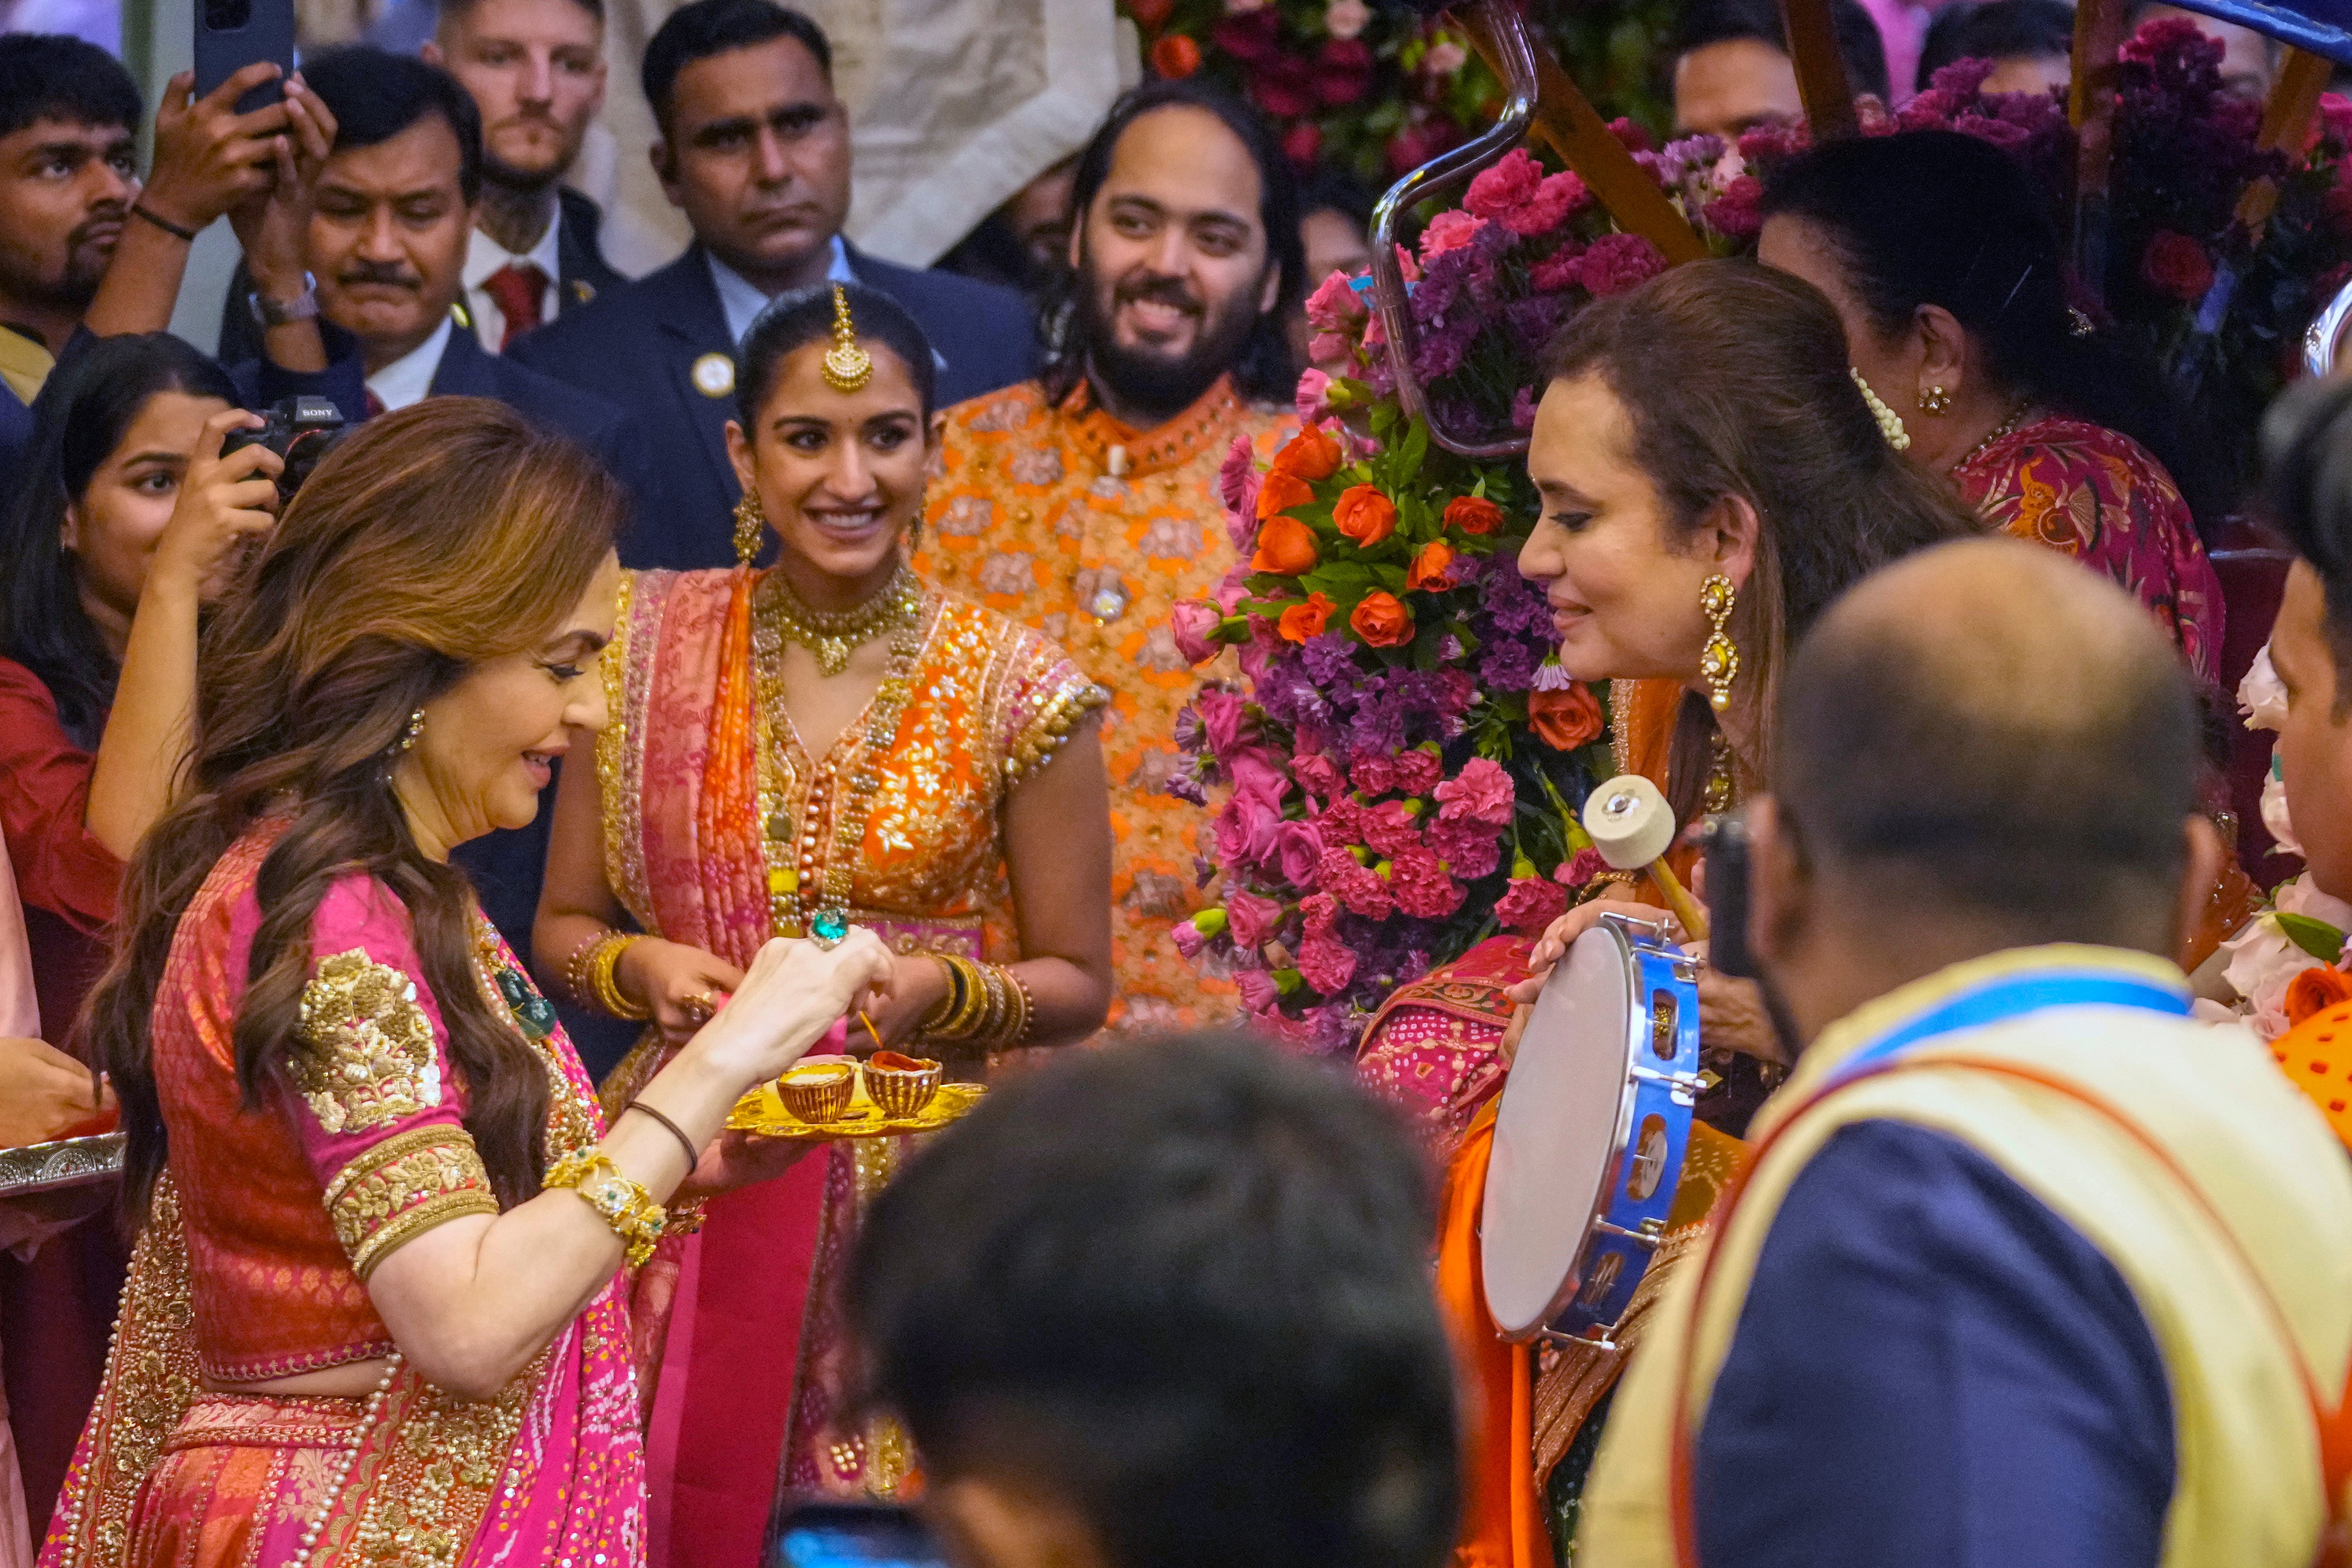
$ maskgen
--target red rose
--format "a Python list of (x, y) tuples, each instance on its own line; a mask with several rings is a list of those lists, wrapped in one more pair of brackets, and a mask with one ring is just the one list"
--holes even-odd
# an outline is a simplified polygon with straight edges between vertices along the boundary
[(1125, 8), (1129, 16), (1147, 32), (1156, 32), (1165, 24), (1174, 8), (1174, 0), (1127, 0)]
[(1579, 681), (1561, 690), (1537, 689), (1528, 694), (1529, 721), (1539, 738), (1552, 750), (1570, 751), (1597, 738), (1603, 728), (1600, 706), (1590, 687)]
[(1394, 647), (1407, 642), (1412, 635), (1413, 626), (1412, 615), (1395, 596), (1384, 591), (1375, 590), (1359, 603), (1349, 618), (1349, 625), (1365, 643), (1374, 647)]
[(1286, 609), (1279, 617), (1277, 630), (1282, 638), (1296, 643), (1303, 643), (1323, 633), (1330, 616), (1338, 607), (1335, 602), (1318, 591), (1311, 594), (1307, 602)]
[(1313, 570), (1320, 558), (1313, 534), (1303, 523), (1284, 515), (1267, 519), (1259, 528), (1256, 550), (1250, 563), (1252, 571), (1295, 576)]
[(2214, 281), (2212, 263), (2202, 247), (2192, 238), (2169, 230), (2158, 230), (2151, 239), (2141, 262), (2141, 277), (2153, 289), (2181, 301), (2200, 300)]
[(1444, 514), (1444, 524), (1472, 535), (1483, 535), (1495, 531), (1505, 521), (1504, 513), (1497, 504), (1481, 496), (1463, 496), (1449, 501)]
[(1150, 52), (1150, 64), (1155, 74), (1164, 79), (1180, 79), (1194, 74), (1201, 63), (1201, 49), (1194, 40), (1181, 34), (1164, 35), (1154, 42)]
[(1303, 121), (1293, 126), (1283, 135), (1282, 145), (1285, 155), (1293, 163), (1303, 166), (1314, 164), (1321, 152), (1322, 135), (1320, 129), (1310, 121)]
[(1369, 485), (1355, 485), (1344, 491), (1335, 504), (1333, 521), (1339, 531), (1363, 548), (1371, 548), (1388, 538), (1393, 532), (1397, 516), (1394, 503), (1375, 487)]

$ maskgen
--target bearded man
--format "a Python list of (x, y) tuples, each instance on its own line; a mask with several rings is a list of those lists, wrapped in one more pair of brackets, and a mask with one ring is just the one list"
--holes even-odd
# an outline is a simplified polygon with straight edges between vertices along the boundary
[(1203, 816), (1163, 789), (1175, 766), (1174, 721), (1198, 684), (1172, 637), (1171, 606), (1206, 594), (1236, 560), (1218, 498), (1217, 476), (1239, 437), (1264, 461), (1297, 429), (1288, 409), (1298, 372), (1284, 326), (1305, 284), (1294, 178), (1269, 130), (1243, 105), (1190, 81), (1153, 83), (1125, 97), (1079, 157), (1072, 196), (1071, 273), (1045, 308), (1049, 359), (1038, 380), (962, 404), (948, 413), (942, 480), (934, 486), (919, 570), (948, 587), (1044, 630), (1113, 696), (1101, 731), (1113, 789), (1115, 1029), (1152, 1032), (1208, 1023), (1232, 1010), (1227, 990), (1202, 983), (1171, 944), (1170, 927), (1200, 908), (1196, 836)]

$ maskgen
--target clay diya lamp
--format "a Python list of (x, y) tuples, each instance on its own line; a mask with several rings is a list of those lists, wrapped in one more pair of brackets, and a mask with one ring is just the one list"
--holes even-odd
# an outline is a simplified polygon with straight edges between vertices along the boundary
[(777, 1092), (787, 1109), (803, 1122), (819, 1123), (838, 1120), (847, 1109), (857, 1083), (856, 1068), (851, 1063), (798, 1064), (782, 1076), (777, 1084)]
[(884, 1116), (894, 1119), (911, 1118), (919, 1114), (936, 1097), (944, 1073), (940, 1060), (909, 1058), (895, 1051), (882, 1050), (868, 1058), (865, 1069), (867, 1092)]

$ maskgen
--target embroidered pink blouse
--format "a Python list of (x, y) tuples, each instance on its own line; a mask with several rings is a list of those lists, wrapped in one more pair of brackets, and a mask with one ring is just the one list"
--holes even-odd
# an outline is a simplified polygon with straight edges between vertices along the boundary
[(2214, 685), (2225, 626), (2221, 585), (2180, 493), (2167, 471), (2147, 449), (2116, 430), (2054, 414), (2032, 420), (1972, 455), (1952, 472), (1963, 498), (1993, 525), (2010, 533), (2057, 548), (2105, 574), (2142, 600), (2173, 636), (2199, 682)]

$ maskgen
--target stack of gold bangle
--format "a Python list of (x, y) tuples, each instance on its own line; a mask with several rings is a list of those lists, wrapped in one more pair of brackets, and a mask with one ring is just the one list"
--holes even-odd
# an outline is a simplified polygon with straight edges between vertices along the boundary
[(570, 1188), (593, 1207), (625, 1244), (627, 1265), (632, 1270), (641, 1268), (667, 1231), (668, 1215), (642, 1185), (627, 1177), (602, 1152), (585, 1149), (562, 1156), (548, 1168), (544, 1183), (545, 1189)]
[(956, 956), (934, 954), (950, 976), (949, 994), (925, 1019), (920, 1028), (927, 1041), (942, 1046), (1002, 1050), (1022, 1045), (1028, 1034), (1032, 1006), (1024, 981), (1009, 966), (983, 963)]
[(644, 939), (637, 934), (609, 930), (581, 943), (568, 962), (566, 978), (571, 991), (577, 1001), (624, 1020), (642, 1021), (652, 1017), (652, 1008), (632, 1004), (618, 985), (615, 972), (618, 960), (630, 946)]

